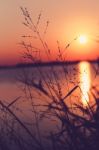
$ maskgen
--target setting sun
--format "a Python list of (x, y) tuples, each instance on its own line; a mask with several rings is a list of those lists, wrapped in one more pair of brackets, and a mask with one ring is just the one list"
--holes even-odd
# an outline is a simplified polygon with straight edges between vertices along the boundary
[(80, 35), (78, 39), (80, 44), (86, 44), (88, 41), (88, 37), (85, 35)]

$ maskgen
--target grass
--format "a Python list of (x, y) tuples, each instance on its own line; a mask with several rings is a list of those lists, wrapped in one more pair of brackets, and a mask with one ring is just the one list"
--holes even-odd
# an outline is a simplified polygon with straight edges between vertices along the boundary
[[(24, 69), (23, 70), (22, 74), (18, 79), (22, 84), (24, 88), (24, 93), (28, 102), (29, 102), (31, 110), (31, 117), (34, 119), (30, 121), (31, 125), (30, 126), (25, 123), (16, 115), (18, 110), (16, 106), (18, 101), (21, 103), (21, 97), (17, 98), (7, 105), (0, 99), (0, 108), (1, 114), (0, 118), (1, 122), (0, 131), (0, 150), (7, 150), (11, 149), (22, 150), (99, 150), (99, 141), (98, 143), (99, 135), (99, 87), (98, 83), (94, 86), (92, 85), (90, 91), (94, 104), (88, 103), (87, 107), (84, 107), (81, 102), (78, 94), (78, 101), (76, 102), (76, 98), (72, 95), (77, 91), (82, 92), (80, 88), (79, 82), (75, 82), (75, 77), (78, 72), (77, 68), (72, 68), (71, 73), (69, 73), (70, 69), (68, 64), (63, 63), (60, 70), (57, 71), (56, 66), (50, 64), (47, 71), (42, 67), (38, 65), (32, 70), (32, 66), (30, 72)], [(46, 25), (42, 34), (40, 33), (39, 28), (40, 21), (42, 14), (40, 13), (37, 20), (35, 25), (27, 9), (21, 7), (21, 9), (25, 20), (26, 21), (22, 23), (31, 30), (33, 40), (37, 39), (40, 41), (44, 50), (49, 61), (51, 60), (51, 51), (48, 45), (44, 39), (44, 35), (46, 34), (49, 23), (47, 20)], [(21, 38), (25, 38), (26, 42), (24, 40), (20, 43), (25, 49), (23, 56), (27, 62), (37, 63), (41, 61), (40, 48), (33, 46), (31, 42), (27, 43), (27, 38), (31, 39), (31, 35), (26, 35)], [(65, 55), (63, 55), (67, 49), (71, 44), (70, 42), (65, 48), (66, 49), (61, 50), (59, 41), (57, 41), (58, 51), (57, 56), (60, 61), (65, 62), (66, 60)], [(73, 81), (68, 80), (68, 76), (74, 72), (75, 69), (75, 73), (71, 75), (73, 76)], [(96, 77), (97, 77), (99, 71), (95, 67)], [(69, 85), (72, 82), (72, 86), (70, 89)], [(44, 132), (44, 128), (46, 128), (47, 133)], [(71, 99), (73, 99), (73, 103), (71, 103)], [(65, 93), (64, 88), (66, 88)], [(76, 38), (73, 39), (76, 40)]]

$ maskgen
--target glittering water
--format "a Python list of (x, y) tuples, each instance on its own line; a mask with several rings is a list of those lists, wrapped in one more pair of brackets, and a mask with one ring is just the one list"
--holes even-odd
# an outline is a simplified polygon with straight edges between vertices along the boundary
[(89, 104), (90, 99), (89, 98), (89, 94), (91, 86), (91, 75), (90, 64), (87, 62), (82, 62), (79, 64), (80, 74), (80, 81), (81, 95), (81, 99), (84, 106), (87, 106), (88, 102)]

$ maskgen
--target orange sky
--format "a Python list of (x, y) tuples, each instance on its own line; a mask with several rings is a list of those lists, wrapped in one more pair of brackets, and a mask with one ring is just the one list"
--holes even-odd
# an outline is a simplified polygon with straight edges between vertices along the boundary
[[(43, 34), (46, 21), (49, 20), (50, 22), (46, 37), (49, 46), (52, 50), (53, 56), (53, 60), (56, 53), (57, 47), (56, 40), (60, 41), (61, 48), (63, 48), (69, 43), (77, 36), (80, 34), (86, 34), (88, 37), (88, 43), (85, 44), (87, 45), (80, 45), (79, 41), (72, 42), (71, 46), (68, 48), (68, 52), (66, 54), (66, 58), (70, 60), (82, 59), (94, 59), (98, 57), (99, 57), (99, 43), (95, 41), (98, 40), (99, 32), (99, 0), (66, 0), (20, 0), (12, 0), (4, 0), (0, 1), (0, 64), (11, 64), (19, 62), (21, 59), (21, 53), (23, 50), (18, 44), (21, 40), (21, 35), (25, 35), (23, 34), (29, 31), (22, 24), (23, 18), (22, 14), (20, 10), (20, 6), (27, 7), (30, 12), (34, 21), (36, 23), (39, 12), (42, 11), (42, 15), (40, 27), (40, 32)], [(35, 45), (34, 40), (33, 43)]]

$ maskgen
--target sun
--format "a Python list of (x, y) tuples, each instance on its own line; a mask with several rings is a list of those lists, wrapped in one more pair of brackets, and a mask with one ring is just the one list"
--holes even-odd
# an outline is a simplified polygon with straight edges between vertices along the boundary
[(87, 43), (88, 41), (88, 37), (85, 35), (80, 35), (78, 38), (79, 43), (83, 45)]

